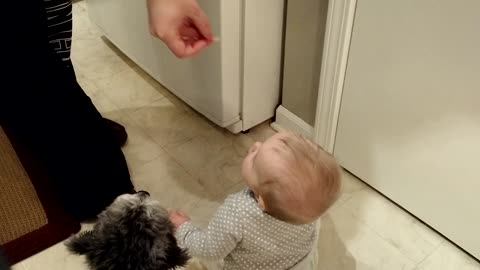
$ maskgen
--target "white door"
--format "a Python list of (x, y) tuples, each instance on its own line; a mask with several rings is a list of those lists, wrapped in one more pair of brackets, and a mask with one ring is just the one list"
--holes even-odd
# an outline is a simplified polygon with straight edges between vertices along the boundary
[(358, 0), (339, 119), (334, 153), (344, 167), (478, 258), (480, 258), (480, 32), (480, 0), (453, 1), (449, 0), (424, 1), (412, 0)]

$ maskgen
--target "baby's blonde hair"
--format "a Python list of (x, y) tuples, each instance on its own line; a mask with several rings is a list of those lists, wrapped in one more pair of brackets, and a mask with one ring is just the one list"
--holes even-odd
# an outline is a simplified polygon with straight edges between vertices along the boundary
[(339, 166), (333, 156), (323, 150), (320, 146), (301, 136), (290, 133), (286, 133), (281, 139), (287, 150), (285, 153), (278, 152), (284, 164), (279, 164), (279, 170), (275, 172), (269, 172), (259, 181), (258, 192), (264, 203), (266, 212), (276, 218), (289, 223), (296, 224), (306, 224), (314, 221), (329, 209), (337, 198), (340, 188), (341, 171)]

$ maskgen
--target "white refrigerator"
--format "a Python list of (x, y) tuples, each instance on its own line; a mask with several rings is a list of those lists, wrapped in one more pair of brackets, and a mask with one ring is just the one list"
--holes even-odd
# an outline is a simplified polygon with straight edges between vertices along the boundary
[(149, 32), (146, 4), (146, 0), (86, 0), (90, 18), (103, 32), (108, 39), (130, 58), (173, 93), (199, 112), (218, 125), (226, 128), (235, 133), (247, 130), (273, 116), (279, 101), (280, 89), (283, 17), (283, 1), (271, 0), (254, 1), (250, 0), (198, 0), (200, 5), (210, 19), (212, 30), (219, 40), (200, 54), (190, 59), (177, 59), (161, 41), (151, 36)]

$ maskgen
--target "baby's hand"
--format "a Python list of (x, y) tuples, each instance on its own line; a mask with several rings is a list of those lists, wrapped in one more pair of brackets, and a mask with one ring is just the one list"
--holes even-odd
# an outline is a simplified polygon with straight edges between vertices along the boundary
[(190, 219), (185, 212), (184, 212), (180, 210), (173, 210), (169, 211), (169, 218), (176, 228), (180, 227), (182, 224), (188, 221), (190, 221)]

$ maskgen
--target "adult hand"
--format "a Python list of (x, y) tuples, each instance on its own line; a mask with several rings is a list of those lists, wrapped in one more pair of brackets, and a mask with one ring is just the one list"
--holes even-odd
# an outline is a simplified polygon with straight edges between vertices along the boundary
[(182, 224), (188, 221), (190, 221), (190, 219), (185, 212), (184, 212), (180, 210), (172, 210), (174, 211), (169, 211), (169, 218), (176, 228), (180, 227)]
[(196, 0), (147, 0), (148, 11), (149, 15), (149, 24), (151, 34), (161, 39), (177, 57), (182, 58), (193, 56), (209, 45), (213, 42), (213, 35), (210, 28), (208, 18), (199, 6)]

